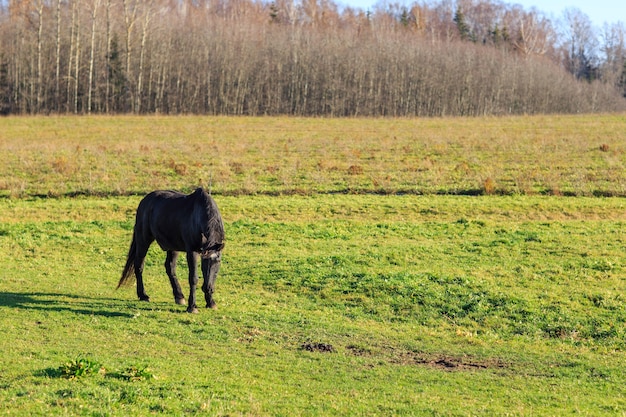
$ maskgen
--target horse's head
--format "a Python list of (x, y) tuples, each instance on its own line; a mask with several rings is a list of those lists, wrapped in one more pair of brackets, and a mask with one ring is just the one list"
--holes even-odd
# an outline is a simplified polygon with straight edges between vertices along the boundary
[(205, 293), (205, 300), (206, 298), (208, 308), (216, 308), (215, 302), (212, 297), (215, 282), (221, 266), (221, 252), (224, 247), (223, 241), (219, 243), (210, 243), (212, 242), (203, 236), (203, 243), (200, 254), (202, 258), (202, 269), (204, 281), (202, 288)]
[(201, 257), (213, 261), (221, 261), (221, 252), (224, 247), (224, 240), (225, 236), (222, 218), (216, 203), (209, 194), (201, 188), (198, 188), (193, 195), (194, 195), (198, 210), (198, 222), (202, 232), (202, 239), (200, 251)]

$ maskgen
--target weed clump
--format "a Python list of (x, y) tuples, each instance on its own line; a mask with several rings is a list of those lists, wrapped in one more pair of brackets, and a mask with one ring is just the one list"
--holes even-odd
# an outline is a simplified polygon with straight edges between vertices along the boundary
[(120, 371), (114, 372), (107, 372), (106, 368), (100, 363), (92, 359), (83, 357), (66, 362), (54, 371), (47, 370), (47, 375), (70, 379), (76, 379), (92, 375), (98, 374), (127, 381), (143, 381), (156, 378), (148, 367), (144, 366), (131, 365)]
[(143, 381), (151, 379), (155, 379), (155, 377), (151, 371), (148, 367), (143, 367), (132, 365), (119, 372), (112, 373), (107, 376), (109, 376), (128, 381)]
[(352, 165), (348, 168), (347, 173), (350, 175), (359, 175), (363, 174), (364, 171), (362, 166), (358, 165)]
[(488, 177), (488, 178), (484, 180), (483, 185), (484, 194), (488, 195), (492, 195), (495, 193), (496, 189), (496, 184), (494, 180), (490, 177)]
[(60, 376), (69, 379), (75, 379), (93, 374), (101, 373), (105, 373), (104, 367), (98, 362), (88, 358), (81, 357), (67, 362), (60, 366), (58, 370)]

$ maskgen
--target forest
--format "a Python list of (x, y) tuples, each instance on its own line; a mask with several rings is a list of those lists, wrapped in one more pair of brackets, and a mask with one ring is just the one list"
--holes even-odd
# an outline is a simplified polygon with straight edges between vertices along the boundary
[(626, 110), (626, 28), (622, 22), (606, 23), (600, 28), (595, 28), (588, 17), (578, 9), (567, 9), (557, 22), (537, 10), (492, 0), (422, 0), (406, 6), (381, 2), (371, 10), (354, 9), (326, 0), (0, 0), (0, 114), (169, 114), (343, 116), (464, 116), (520, 114), (613, 112)]

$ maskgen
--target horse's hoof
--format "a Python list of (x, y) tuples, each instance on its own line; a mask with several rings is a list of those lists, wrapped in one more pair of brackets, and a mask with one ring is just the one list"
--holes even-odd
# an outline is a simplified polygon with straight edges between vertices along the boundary
[(195, 307), (191, 307), (187, 308), (187, 313), (190, 313), (195, 314), (199, 313), (199, 310)]
[(144, 297), (140, 297), (140, 301), (142, 301), (149, 302), (150, 300), (149, 296), (142, 296)]
[(176, 302), (176, 304), (181, 305), (186, 305), (186, 301), (185, 298), (180, 298), (175, 300)]
[(212, 310), (216, 310), (218, 309), (216, 304), (214, 303), (212, 304), (207, 304), (207, 306), (205, 307), (212, 309)]

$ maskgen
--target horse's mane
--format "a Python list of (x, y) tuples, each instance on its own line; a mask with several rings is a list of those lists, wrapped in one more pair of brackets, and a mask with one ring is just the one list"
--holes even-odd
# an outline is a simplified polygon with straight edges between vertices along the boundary
[(205, 209), (208, 218), (209, 230), (211, 237), (217, 238), (220, 241), (210, 242), (217, 244), (223, 243), (224, 237), (225, 236), (222, 218), (216, 203), (213, 199), (202, 187), (196, 189), (195, 193), (200, 202), (200, 206)]

